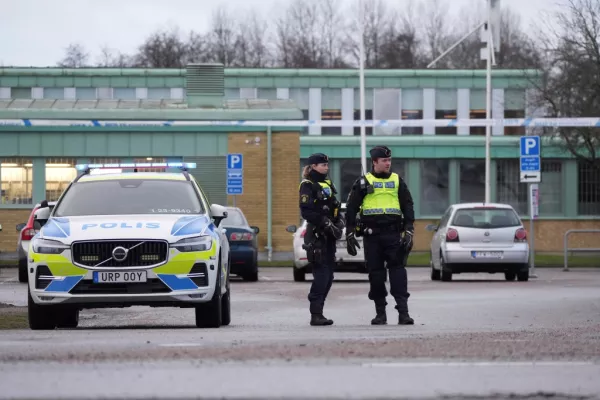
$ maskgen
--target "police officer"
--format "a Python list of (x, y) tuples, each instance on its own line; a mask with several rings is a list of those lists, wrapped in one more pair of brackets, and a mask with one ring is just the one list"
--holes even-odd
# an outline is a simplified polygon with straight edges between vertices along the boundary
[(307, 229), (305, 234), (303, 247), (307, 252), (307, 259), (312, 265), (313, 280), (308, 297), (311, 316), (310, 325), (317, 326), (329, 325), (333, 324), (333, 320), (325, 318), (323, 314), (324, 304), (333, 282), (336, 246), (336, 241), (342, 237), (343, 219), (338, 215), (340, 203), (335, 196), (337, 192), (332, 182), (327, 178), (328, 170), (328, 156), (318, 152), (309, 156), (308, 162), (303, 171), (303, 179), (299, 188), (301, 217), (307, 221)]
[[(409, 314), (407, 301), (410, 295), (407, 289), (407, 275), (405, 267), (407, 257), (412, 247), (414, 231), (414, 212), (412, 196), (406, 184), (398, 174), (391, 172), (391, 150), (385, 146), (376, 146), (370, 150), (372, 166), (371, 172), (357, 179), (353, 185), (346, 206), (346, 233), (348, 254), (356, 255), (356, 249), (359, 245), (356, 236), (364, 236), (364, 249), (367, 268), (369, 273), (370, 289), (368, 297), (375, 302), (376, 315), (371, 322), (374, 326), (387, 324), (386, 308), (387, 304), (386, 275), (385, 262), (389, 271), (390, 291), (395, 300), (399, 316), (398, 324), (405, 325), (415, 324)], [(358, 224), (356, 217), (360, 210), (360, 220)]]

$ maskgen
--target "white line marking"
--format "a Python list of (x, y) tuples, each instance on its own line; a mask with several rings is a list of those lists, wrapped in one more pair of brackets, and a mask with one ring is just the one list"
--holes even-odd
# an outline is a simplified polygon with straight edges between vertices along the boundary
[(203, 346), (203, 344), (195, 343), (175, 343), (171, 344), (161, 344), (158, 346), (165, 347), (194, 347)]
[(13, 278), (12, 278), (5, 281), (0, 282), (0, 285), (3, 284), (11, 282), (17, 282), (17, 277)]
[(574, 366), (579, 366), (600, 365), (594, 362), (576, 361), (518, 361), (510, 362), (512, 361), (503, 362), (498, 362), (422, 362), (374, 363), (366, 363), (361, 365), (364, 367), (383, 367), (402, 368), (425, 367), (472, 367), (476, 366), (483, 367), (512, 366), (553, 366), (557, 367)]
[(264, 276), (259, 277), (263, 280), (267, 281), (271, 281), (272, 279), (272, 278), (265, 276)]

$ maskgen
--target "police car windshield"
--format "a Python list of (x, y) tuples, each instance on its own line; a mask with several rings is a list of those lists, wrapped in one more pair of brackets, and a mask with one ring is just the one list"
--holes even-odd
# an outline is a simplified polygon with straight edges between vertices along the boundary
[(60, 217), (94, 215), (171, 214), (194, 214), (203, 213), (204, 209), (200, 200), (190, 183), (185, 181), (122, 179), (124, 180), (115, 180), (80, 182), (71, 186), (55, 209), (54, 216)]

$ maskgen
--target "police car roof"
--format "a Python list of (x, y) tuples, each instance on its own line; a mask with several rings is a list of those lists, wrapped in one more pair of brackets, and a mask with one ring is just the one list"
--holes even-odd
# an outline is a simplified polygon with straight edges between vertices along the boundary
[(115, 172), (117, 173), (95, 174), (88, 174), (81, 176), (78, 182), (91, 182), (96, 181), (119, 180), (127, 179), (148, 180), (162, 180), (181, 181), (185, 181), (186, 179), (185, 175), (181, 173), (160, 172)]

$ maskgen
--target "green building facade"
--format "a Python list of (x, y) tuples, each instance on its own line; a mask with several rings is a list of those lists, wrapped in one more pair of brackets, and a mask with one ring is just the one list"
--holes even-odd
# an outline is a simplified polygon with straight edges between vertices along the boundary
[[(359, 119), (359, 79), (357, 70), (246, 69), (224, 69), (222, 78), (207, 76), (195, 88), (188, 78), (191, 66), (186, 69), (110, 69), (0, 68), (0, 209), (27, 208), (43, 199), (55, 200), (75, 175), (74, 164), (83, 162), (196, 161), (200, 167), (193, 173), (202, 179), (213, 202), (226, 203), (225, 176), (228, 135), (237, 132), (266, 132), (266, 127), (208, 125), (204, 126), (45, 126), (27, 125), (29, 120), (108, 120), (139, 121), (206, 120), (279, 120), (350, 121)], [(481, 127), (366, 127), (367, 145), (386, 144), (392, 148), (394, 169), (402, 174), (414, 195), (418, 219), (438, 218), (451, 202), (484, 201), (484, 156), (485, 128)], [(426, 119), (485, 118), (485, 72), (477, 70), (366, 70), (365, 119)], [(600, 219), (600, 176), (554, 143), (544, 141), (542, 148), (542, 171), (540, 219)], [(359, 127), (296, 127), (302, 131), (299, 168), (311, 152), (324, 152), (331, 156), (331, 175), (345, 200), (352, 183), (360, 173), (360, 150)], [(494, 126), (492, 130), (491, 192), (493, 201), (511, 203), (525, 218), (528, 214), (526, 185), (519, 183), (519, 136), (537, 133), (529, 128)], [(533, 80), (538, 79), (537, 71), (494, 70), (492, 76), (492, 118), (519, 118), (540, 116), (539, 110), (533, 106)]]

